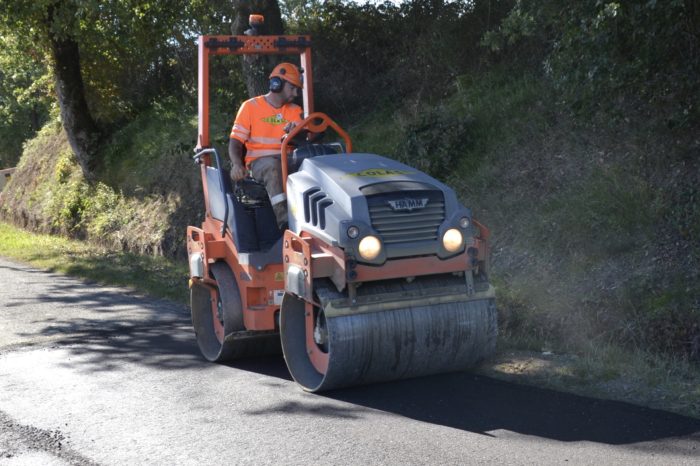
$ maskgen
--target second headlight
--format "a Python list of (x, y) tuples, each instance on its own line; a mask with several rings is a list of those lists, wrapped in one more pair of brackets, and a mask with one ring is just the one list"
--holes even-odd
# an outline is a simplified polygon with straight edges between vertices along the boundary
[(458, 229), (452, 228), (446, 231), (442, 239), (444, 248), (449, 252), (453, 253), (458, 251), (462, 248), (463, 244), (463, 237), (461, 233)]
[(382, 247), (380, 240), (376, 237), (371, 235), (363, 238), (360, 242), (358, 246), (358, 251), (361, 257), (366, 260), (374, 260), (380, 254)]

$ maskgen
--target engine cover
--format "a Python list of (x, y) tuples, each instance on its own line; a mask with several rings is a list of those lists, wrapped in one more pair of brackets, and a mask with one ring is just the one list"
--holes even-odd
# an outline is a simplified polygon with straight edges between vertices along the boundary
[[(358, 153), (320, 156), (304, 160), (298, 172), (289, 175), (287, 182), (287, 195), (290, 219), (289, 228), (297, 234), (305, 230), (335, 246), (343, 248), (350, 254), (355, 255), (359, 240), (369, 234), (379, 237), (383, 246), (383, 254), (373, 262), (380, 263), (387, 259), (432, 254), (446, 257), (450, 254), (445, 251), (440, 240), (447, 229), (456, 227), (460, 218), (467, 216), (471, 222), (471, 212), (459, 203), (453, 190), (437, 180), (411, 167), (388, 158), (372, 154)], [(347, 233), (351, 226), (357, 227), (359, 234), (353, 239)]]

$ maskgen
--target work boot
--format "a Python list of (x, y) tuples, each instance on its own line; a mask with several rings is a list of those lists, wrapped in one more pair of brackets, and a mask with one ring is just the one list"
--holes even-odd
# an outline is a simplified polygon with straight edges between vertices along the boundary
[(288, 215), (286, 202), (281, 202), (272, 206), (276, 217), (277, 224), (281, 231), (286, 230), (288, 225)]

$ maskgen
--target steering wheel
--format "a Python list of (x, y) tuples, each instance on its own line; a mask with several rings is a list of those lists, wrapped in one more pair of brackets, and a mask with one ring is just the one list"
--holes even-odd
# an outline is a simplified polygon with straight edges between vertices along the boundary
[(286, 191), (286, 181), (288, 174), (287, 155), (288, 151), (288, 147), (293, 140), (304, 130), (314, 133), (321, 133), (330, 127), (343, 139), (346, 147), (346, 153), (352, 153), (352, 143), (348, 134), (336, 123), (325, 114), (320, 112), (314, 112), (307, 117), (294, 127), (282, 142), (281, 153), (282, 185), (285, 193)]

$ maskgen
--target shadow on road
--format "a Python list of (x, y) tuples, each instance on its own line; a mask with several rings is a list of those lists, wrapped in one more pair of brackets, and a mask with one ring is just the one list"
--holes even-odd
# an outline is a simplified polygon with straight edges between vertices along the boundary
[[(324, 398), (342, 401), (366, 408), (384, 411), (416, 420), (485, 435), (498, 429), (565, 442), (586, 441), (615, 445), (626, 445), (694, 435), (698, 450), (694, 454), (700, 453), (700, 420), (620, 402), (597, 399), (512, 383), (463, 372), (337, 390), (319, 395)], [(282, 357), (268, 357), (252, 359), (230, 365), (238, 369), (291, 380)], [(273, 411), (316, 414), (317, 403), (305, 405), (294, 401), (283, 401), (273, 407)]]
[(413, 419), (477, 433), (485, 433), (501, 429), (561, 441), (588, 441), (616, 445), (629, 444), (700, 433), (700, 421), (666, 412), (640, 407), (626, 403), (589, 398), (545, 389), (515, 384), (466, 373), (454, 373), (370, 386), (359, 387), (332, 392), (326, 395), (330, 398), (402, 415)]
[(126, 363), (138, 364), (161, 370), (184, 369), (201, 366), (204, 362), (199, 355), (189, 322), (158, 322), (150, 324), (125, 320), (113, 323), (107, 328), (102, 327), (104, 322), (87, 319), (80, 319), (68, 322), (56, 322), (45, 330), (47, 334), (54, 333), (63, 335), (54, 341), (56, 345), (66, 346), (71, 353), (82, 357), (69, 360), (64, 365), (85, 371), (100, 372), (118, 370)]
[[(42, 284), (41, 292), (22, 294), (11, 299), (3, 306), (23, 313), (21, 319), (25, 321), (15, 333), (26, 340), (21, 346), (34, 346), (41, 344), (65, 346), (72, 354), (83, 357), (73, 358), (65, 364), (85, 371), (99, 372), (115, 370), (125, 363), (135, 363), (158, 369), (178, 369), (201, 366), (203, 362), (197, 348), (188, 311), (184, 306), (165, 300), (160, 300), (130, 293), (120, 289), (95, 286), (62, 276), (40, 272)], [(48, 314), (41, 306), (47, 304), (51, 307)]]

